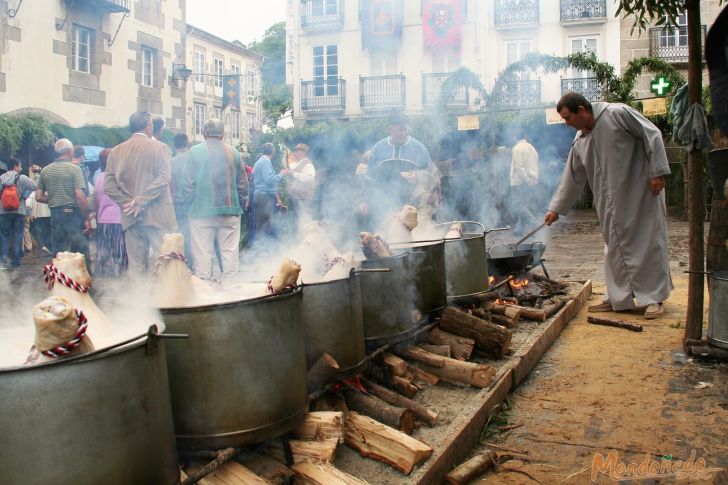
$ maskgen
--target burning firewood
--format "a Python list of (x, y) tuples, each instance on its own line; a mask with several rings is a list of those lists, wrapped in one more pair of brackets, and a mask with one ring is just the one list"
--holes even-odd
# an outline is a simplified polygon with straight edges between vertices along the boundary
[(408, 242), (412, 241), (412, 231), (418, 226), (418, 209), (410, 205), (404, 205), (398, 214), (393, 215), (388, 224), (386, 233), (388, 241), (403, 242)]
[(344, 485), (367, 485), (367, 482), (346, 473), (327, 463), (320, 463), (302, 462), (292, 466), (298, 480), (303, 485), (331, 485), (335, 484)]
[(414, 414), (412, 410), (408, 408), (390, 404), (373, 395), (365, 394), (357, 390), (347, 390), (345, 393), (346, 402), (349, 409), (371, 417), (382, 423), (392, 427), (409, 435), (411, 435), (414, 429)]
[(461, 223), (453, 223), (443, 238), (447, 239), (462, 239), (464, 230)]
[(455, 334), (474, 339), (476, 348), (477, 347), (489, 355), (499, 358), (504, 356), (510, 345), (512, 335), (511, 331), (499, 325), (489, 323), (475, 317), (468, 315), (464, 312), (454, 307), (447, 307), (443, 312), (440, 323), (440, 327), (444, 330)]
[(360, 242), (364, 256), (368, 259), (382, 258), (392, 256), (389, 246), (380, 236), (367, 232), (360, 232)]
[(50, 291), (50, 295), (63, 297), (75, 308), (82, 311), (91, 324), (87, 333), (96, 345), (103, 346), (113, 343), (114, 325), (95, 303), (89, 293), (91, 286), (91, 278), (88, 272), (83, 254), (66, 252), (58, 252), (52, 262), (44, 267), (44, 277)]
[(405, 434), (365, 416), (360, 415), (353, 411), (345, 417), (345, 443), (360, 452), (361, 455), (382, 461), (389, 464), (406, 475), (410, 474), (414, 467), (425, 461), (431, 456), (433, 451), (431, 447)]
[(95, 350), (93, 343), (86, 333), (88, 323), (83, 313), (74, 309), (70, 302), (63, 297), (51, 296), (35, 306), (32, 312), (36, 331), (33, 355), (29, 357), (29, 363), (45, 362), (51, 360), (79, 355)]
[(298, 278), (301, 271), (301, 265), (291, 259), (285, 258), (282, 262), (277, 272), (270, 280), (268, 286), (270, 293), (278, 293), (290, 288), (295, 288), (297, 284)]

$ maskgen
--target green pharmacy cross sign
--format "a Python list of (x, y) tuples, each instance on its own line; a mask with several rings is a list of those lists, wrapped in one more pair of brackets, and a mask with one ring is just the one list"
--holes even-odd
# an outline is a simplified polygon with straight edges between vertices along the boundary
[(670, 87), (671, 83), (666, 80), (664, 76), (660, 76), (653, 80), (650, 85), (651, 90), (658, 96), (665, 96), (669, 87)]

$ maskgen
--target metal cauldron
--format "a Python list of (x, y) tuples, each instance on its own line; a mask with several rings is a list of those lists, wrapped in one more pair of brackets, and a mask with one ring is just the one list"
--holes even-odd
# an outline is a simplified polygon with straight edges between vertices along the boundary
[(356, 372), (364, 362), (366, 355), (365, 349), (361, 291), (359, 276), (352, 270), (349, 277), (328, 281), (304, 285), (303, 299), (301, 307), (301, 318), (305, 327), (307, 365), (309, 369), (324, 352), (330, 354), (338, 362), (342, 375)]
[(713, 345), (724, 349), (728, 349), (728, 270), (715, 270), (710, 279), (710, 284), (711, 290), (710, 297), (709, 324), (707, 337), (709, 342)]
[(3, 442), (0, 458), (0, 482), (8, 484), (176, 484), (179, 480), (164, 344), (151, 332), (113, 346), (68, 359), (35, 365), (0, 369), (0, 426)]
[(445, 240), (432, 240), (389, 244), (394, 251), (403, 250), (409, 251), (410, 255), (409, 268), (415, 291), (414, 296), (415, 308), (424, 313), (433, 313), (441, 310), (447, 305), (447, 288), (445, 262)]
[(281, 435), (297, 425), (304, 417), (308, 409), (307, 381), (304, 330), (301, 315), (302, 290), (298, 288), (290, 292), (222, 304), (193, 307), (159, 309), (169, 331), (189, 334), (190, 338), (167, 352), (174, 421), (178, 445), (186, 449), (216, 449), (253, 443)]
[[(413, 296), (414, 290), (409, 270), (409, 251), (388, 257), (362, 260), (361, 265), (364, 272), (360, 274), (365, 341), (369, 344), (376, 345), (393, 342), (405, 338), (417, 329), (417, 323), (413, 317)], [(389, 272), (367, 272), (366, 269), (389, 269)]]
[(485, 227), (481, 223), (470, 221), (454, 221), (438, 225), (444, 226), (446, 231), (451, 224), (458, 223), (463, 224), (463, 237), (456, 239), (445, 239), (445, 262), (448, 300), (454, 302), (461, 301), (488, 291), (489, 287), (488, 278), (488, 270), (485, 238), (486, 234)]

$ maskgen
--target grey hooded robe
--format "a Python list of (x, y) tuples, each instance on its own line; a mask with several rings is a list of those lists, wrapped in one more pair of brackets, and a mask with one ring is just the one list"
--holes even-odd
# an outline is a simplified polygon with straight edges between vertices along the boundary
[(594, 193), (594, 201), (606, 245), (605, 272), (609, 300), (615, 310), (625, 310), (635, 308), (634, 297), (643, 305), (662, 302), (667, 299), (673, 287), (669, 269), (664, 191), (654, 197), (649, 186), (649, 178), (670, 174), (661, 132), (639, 112), (624, 104), (593, 103), (594, 125), (589, 133), (578, 132), (572, 146), (561, 181), (550, 203), (549, 209), (559, 214), (566, 214), (582, 192), (587, 180)]

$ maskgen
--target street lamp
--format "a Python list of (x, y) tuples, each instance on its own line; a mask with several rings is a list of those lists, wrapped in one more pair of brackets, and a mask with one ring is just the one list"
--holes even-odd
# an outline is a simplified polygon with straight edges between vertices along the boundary
[(173, 81), (177, 80), (181, 80), (186, 81), (189, 79), (192, 74), (192, 70), (184, 64), (177, 64), (173, 63), (172, 68), (173, 71), (172, 76)]

